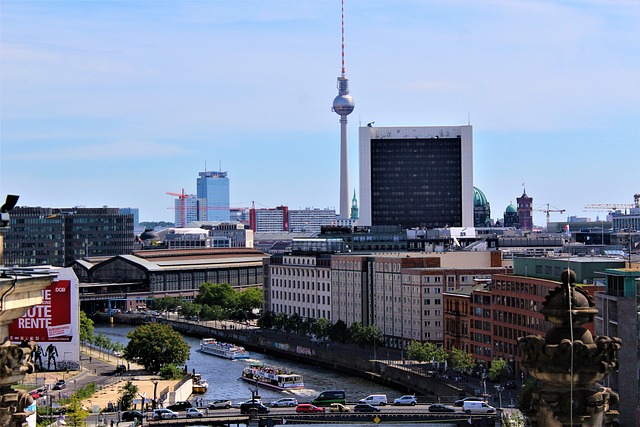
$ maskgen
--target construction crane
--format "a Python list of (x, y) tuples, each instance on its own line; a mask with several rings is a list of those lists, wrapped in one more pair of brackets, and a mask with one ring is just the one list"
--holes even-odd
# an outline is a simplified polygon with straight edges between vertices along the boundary
[(181, 223), (180, 227), (184, 227), (185, 225), (185, 218), (186, 204), (185, 200), (190, 197), (188, 196), (190, 195), (185, 194), (184, 189), (185, 188), (183, 188), (181, 193), (170, 192), (166, 192), (167, 195), (169, 195), (177, 197), (180, 199), (181, 219)]
[(546, 213), (546, 220), (547, 232), (550, 220), (550, 213), (552, 212), (563, 213), (567, 210), (563, 209), (559, 209), (547, 203), (546, 205), (546, 209), (534, 209), (537, 211)]
[(630, 209), (636, 206), (633, 204), (626, 204), (622, 203), (620, 204), (589, 204), (585, 206), (585, 210), (608, 211), (615, 211), (621, 209)]

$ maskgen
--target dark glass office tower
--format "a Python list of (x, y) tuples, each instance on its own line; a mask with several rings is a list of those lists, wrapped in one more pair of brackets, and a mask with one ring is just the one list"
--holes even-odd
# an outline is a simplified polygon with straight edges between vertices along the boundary
[(362, 127), (360, 131), (360, 147), (361, 225), (399, 225), (403, 228), (473, 227), (472, 138), (471, 126), (453, 127), (409, 127), (386, 128)]

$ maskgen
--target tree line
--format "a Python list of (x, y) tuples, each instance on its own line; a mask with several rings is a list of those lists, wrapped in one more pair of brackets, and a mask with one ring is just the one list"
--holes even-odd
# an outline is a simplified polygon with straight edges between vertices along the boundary
[(192, 320), (231, 320), (244, 321), (256, 318), (256, 312), (262, 308), (263, 302), (263, 296), (261, 288), (253, 287), (242, 290), (237, 290), (227, 283), (217, 284), (207, 282), (201, 285), (197, 296), (191, 301), (173, 297), (166, 297), (152, 300), (147, 303), (147, 307), (153, 310), (178, 312), (179, 315)]

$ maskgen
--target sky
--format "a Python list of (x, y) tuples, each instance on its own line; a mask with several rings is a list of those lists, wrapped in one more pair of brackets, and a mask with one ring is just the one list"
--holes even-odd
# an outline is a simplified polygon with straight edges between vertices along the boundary
[[(232, 207), (242, 207), (339, 208), (340, 117), (331, 110), (341, 66), (341, 4), (340, 0), (50, 1), (0, 0), (0, 198), (17, 193), (20, 206), (67, 207), (139, 207), (141, 221), (174, 221), (174, 198), (166, 192), (195, 194), (198, 173), (207, 169), (228, 171)], [(534, 224), (545, 225), (547, 205), (565, 213), (550, 213), (551, 221), (566, 221), (567, 216), (601, 218), (607, 212), (585, 211), (586, 204), (632, 203), (634, 193), (640, 193), (640, 1), (633, 0), (345, 0), (345, 69), (356, 108), (348, 118), (350, 187), (358, 192), (358, 126), (374, 121), (376, 126), (473, 126), (474, 185), (486, 194), (494, 218), (501, 218), (506, 207), (524, 192), (534, 198)]]

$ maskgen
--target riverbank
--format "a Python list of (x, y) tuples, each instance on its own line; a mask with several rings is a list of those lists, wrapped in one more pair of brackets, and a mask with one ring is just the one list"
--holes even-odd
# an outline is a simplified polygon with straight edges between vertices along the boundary
[[(32, 390), (42, 387), (48, 387), (48, 393), (37, 399), (38, 406), (49, 405), (55, 408), (59, 400), (73, 396), (74, 392), (90, 383), (96, 384), (96, 392), (91, 396), (81, 401), (82, 406), (93, 413), (108, 412), (115, 412), (122, 387), (130, 380), (138, 389), (138, 394), (150, 400), (156, 397), (165, 396), (174, 391), (180, 384), (181, 380), (163, 380), (157, 376), (148, 374), (141, 365), (133, 363), (127, 363), (129, 369), (122, 374), (115, 374), (116, 368), (122, 361), (113, 355), (94, 348), (82, 347), (80, 361), (81, 371), (40, 372), (27, 374), (21, 384), (22, 387)], [(64, 379), (66, 386), (59, 390), (53, 390), (54, 383)], [(142, 406), (141, 399), (137, 400), (136, 405), (139, 410)]]

